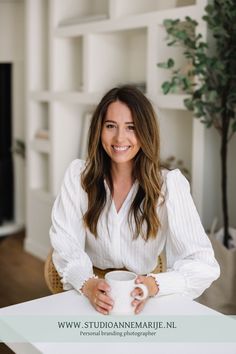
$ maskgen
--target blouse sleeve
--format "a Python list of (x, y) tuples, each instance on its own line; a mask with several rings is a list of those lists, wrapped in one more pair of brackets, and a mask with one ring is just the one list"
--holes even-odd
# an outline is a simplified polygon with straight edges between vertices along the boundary
[(161, 273), (155, 276), (159, 286), (159, 292), (157, 296), (165, 295), (175, 293), (179, 293), (194, 299), (201, 295), (204, 290), (210, 286), (213, 281), (219, 277), (220, 269), (215, 257), (211, 244), (204, 230), (190, 193), (190, 188), (187, 179), (183, 176), (179, 170), (175, 170), (168, 173), (166, 177), (166, 204), (168, 223), (168, 230), (166, 246), (167, 272)]
[(50, 231), (50, 238), (53, 249), (53, 262), (59, 274), (62, 278), (63, 288), (66, 290), (71, 289), (72, 287), (79, 291), (86, 280), (93, 276), (93, 269), (91, 260), (85, 252), (85, 229), (83, 223), (81, 207), (81, 190), (80, 177), (84, 162), (81, 160), (74, 160), (70, 165), (66, 172), (59, 195), (57, 197), (52, 210), (52, 225)]

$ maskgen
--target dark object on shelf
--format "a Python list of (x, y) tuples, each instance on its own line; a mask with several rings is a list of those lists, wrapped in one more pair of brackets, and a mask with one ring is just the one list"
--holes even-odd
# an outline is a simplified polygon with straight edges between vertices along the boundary
[(19, 155), (24, 159), (25, 157), (25, 145), (24, 141), (23, 141), (19, 139), (15, 139), (12, 146), (11, 151), (13, 153)]

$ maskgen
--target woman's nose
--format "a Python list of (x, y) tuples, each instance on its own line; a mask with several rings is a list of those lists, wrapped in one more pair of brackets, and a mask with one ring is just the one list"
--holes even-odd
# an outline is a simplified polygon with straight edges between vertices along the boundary
[(120, 128), (119, 127), (116, 131), (116, 139), (117, 141), (121, 141), (123, 140), (125, 136), (125, 132), (124, 129)]

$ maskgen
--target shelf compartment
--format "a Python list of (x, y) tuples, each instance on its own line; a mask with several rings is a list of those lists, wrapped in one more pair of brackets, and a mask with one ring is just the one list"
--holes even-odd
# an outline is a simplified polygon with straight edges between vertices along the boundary
[(80, 158), (85, 160), (87, 157), (88, 148), (88, 144), (89, 130), (92, 118), (92, 109), (91, 111), (87, 111), (84, 115), (82, 125), (80, 137), (80, 147), (79, 156)]
[(72, 160), (80, 157), (80, 149), (83, 123), (83, 119), (86, 112), (94, 109), (94, 107), (89, 105), (81, 105), (70, 103), (56, 102), (52, 104), (51, 117), (51, 131), (53, 138), (51, 142), (51, 151), (52, 185), (52, 195), (55, 196), (58, 194), (63, 178), (65, 171)]
[(169, 10), (165, 10), (147, 13), (138, 14), (134, 16), (130, 15), (122, 17), (100, 21), (88, 23), (84, 23), (64, 26), (59, 26), (55, 27), (54, 31), (54, 35), (59, 38), (71, 38), (80, 36), (88, 34), (99, 33), (105, 33), (115, 31), (120, 31), (129, 30), (147, 27), (154, 25), (161, 25), (164, 19), (169, 18), (177, 19), (176, 18), (184, 19), (187, 14), (198, 21), (200, 21), (202, 16), (202, 9), (201, 12), (196, 5), (191, 5), (186, 7), (182, 7), (174, 8)]
[(32, 149), (28, 149), (28, 160), (31, 168), (28, 172), (29, 182), (29, 188), (32, 189), (39, 189), (45, 192), (46, 193), (50, 193), (50, 155), (36, 151)]
[(83, 64), (83, 37), (76, 37), (74, 38), (56, 38), (52, 43), (52, 52), (51, 58), (52, 62), (51, 79), (51, 87), (52, 91), (83, 91), (84, 86), (83, 71), (84, 71)]
[(193, 119), (191, 112), (185, 111), (178, 111), (174, 110), (160, 109), (158, 112), (158, 119), (160, 126), (161, 137), (161, 141), (162, 161), (173, 155), (177, 160), (182, 160), (184, 165), (188, 170), (191, 176), (192, 168), (192, 151), (193, 129)]
[(147, 56), (146, 52), (147, 40), (147, 32), (146, 28), (134, 30), (106, 33), (86, 36), (86, 46), (85, 44), (86, 55), (88, 59), (85, 64), (85, 81), (87, 86), (86, 89), (89, 92), (104, 92), (114, 86), (122, 84), (146, 85), (146, 76)]
[(48, 154), (50, 153), (50, 142), (48, 141), (49, 140), (36, 138), (30, 142), (30, 148), (38, 152)]
[[(42, 132), (48, 132), (48, 135), (50, 135), (49, 118), (49, 107), (48, 103), (43, 102), (31, 101), (30, 102), (28, 106), (28, 114), (30, 118), (29, 120), (28, 127), (28, 139), (30, 142), (34, 141), (41, 131)], [(39, 140), (44, 140), (46, 143), (49, 140), (44, 138)]]

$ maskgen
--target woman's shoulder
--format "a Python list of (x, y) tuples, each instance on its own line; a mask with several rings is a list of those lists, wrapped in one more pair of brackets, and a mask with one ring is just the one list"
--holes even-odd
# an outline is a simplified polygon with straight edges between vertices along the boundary
[(167, 178), (170, 179), (176, 178), (181, 175), (183, 176), (181, 172), (178, 168), (171, 170), (170, 170), (166, 168), (162, 168), (161, 170), (161, 174), (163, 179), (166, 180)]
[(80, 175), (83, 170), (84, 170), (85, 166), (85, 161), (80, 159), (76, 159), (74, 160), (70, 163), (68, 167), (68, 171), (74, 175)]
[(179, 169), (177, 169), (169, 170), (165, 168), (161, 170), (163, 181), (163, 183), (167, 188), (168, 189), (172, 187), (183, 186), (189, 186), (189, 183), (187, 179)]

